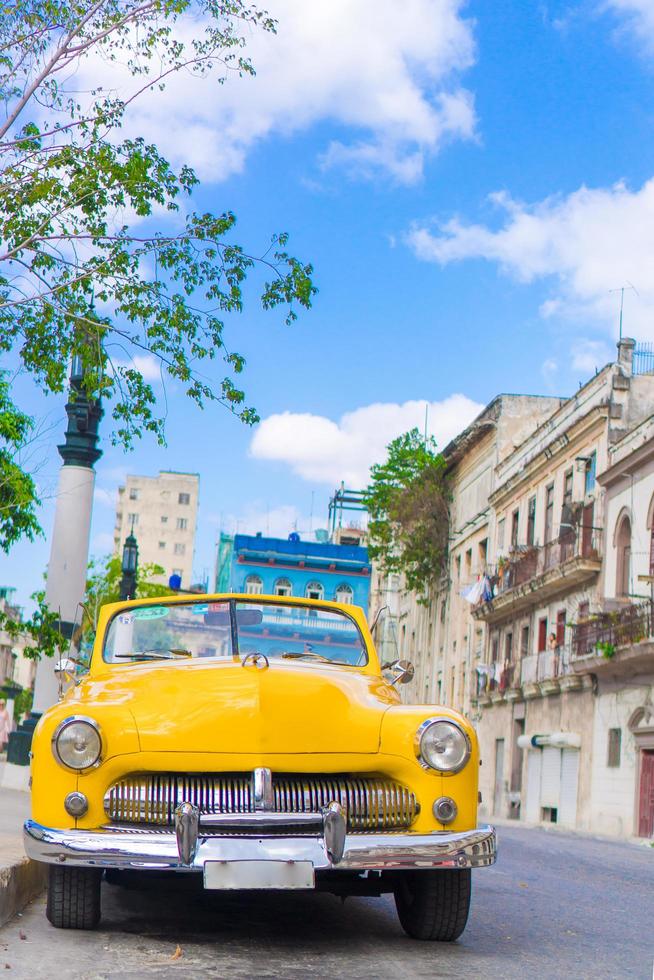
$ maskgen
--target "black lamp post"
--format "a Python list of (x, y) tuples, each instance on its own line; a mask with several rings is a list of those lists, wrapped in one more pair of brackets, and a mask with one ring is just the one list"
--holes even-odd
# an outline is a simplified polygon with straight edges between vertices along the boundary
[(122, 576), (120, 584), (120, 600), (126, 600), (135, 597), (137, 572), (138, 568), (138, 546), (132, 529), (124, 544), (122, 558)]

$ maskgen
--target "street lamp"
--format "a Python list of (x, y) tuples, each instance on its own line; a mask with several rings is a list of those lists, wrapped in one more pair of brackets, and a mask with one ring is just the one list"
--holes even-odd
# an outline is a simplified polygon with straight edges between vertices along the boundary
[(120, 593), (119, 597), (121, 601), (127, 600), (134, 597), (136, 589), (136, 581), (138, 566), (138, 547), (136, 539), (134, 535), (132, 526), (130, 533), (126, 539), (124, 544), (122, 558), (122, 576), (120, 584)]

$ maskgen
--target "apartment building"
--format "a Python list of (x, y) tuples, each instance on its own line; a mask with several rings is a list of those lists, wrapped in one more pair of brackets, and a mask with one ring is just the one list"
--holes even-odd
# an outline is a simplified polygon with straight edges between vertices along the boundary
[(559, 398), (505, 394), (495, 398), (471, 424), (444, 449), (451, 491), (449, 563), (441, 581), (428, 595), (419, 597), (403, 590), (399, 576), (389, 576), (386, 582), (376, 573), (373, 579), (371, 623), (385, 604), (392, 616), (379, 615), (375, 635), (377, 644), (384, 638), (385, 648), (397, 637), (397, 656), (411, 661), (415, 668), (414, 680), (401, 689), (405, 701), (446, 703), (464, 711), (470, 710), (470, 677), (483, 652), (485, 627), (471, 618), (471, 602), (461, 595), (483, 576), (487, 566), (490, 512), (488, 498), (492, 490), (496, 465), (541, 422), (561, 406)]
[(128, 475), (124, 486), (119, 486), (114, 535), (114, 552), (121, 555), (125, 540), (132, 530), (137, 540), (139, 551), (139, 564), (156, 563), (164, 569), (164, 573), (153, 580), (166, 585), (171, 575), (180, 575), (183, 589), (191, 587), (199, 498), (199, 474), (172, 471), (162, 471), (155, 477)]
[[(23, 651), (28, 642), (25, 636), (13, 637), (5, 629), (0, 629), (0, 690), (5, 683), (11, 687), (17, 686), (26, 689), (32, 689), (36, 668), (36, 661), (25, 657)], [(0, 611), (13, 621), (18, 622), (22, 621), (22, 609), (16, 605), (14, 598), (16, 589), (12, 587), (0, 587)]]
[(446, 450), (452, 493), (448, 574), (429, 597), (397, 591), (397, 655), (415, 663), (414, 681), (402, 689), (406, 700), (447, 704), (467, 714), (477, 726), (484, 763), (480, 771), (481, 814), (619, 835), (651, 836), (654, 828), (654, 418), (654, 358), (637, 349), (634, 368), (634, 340), (620, 341), (617, 360), (603, 368), (569, 399), (519, 400), (514, 396), (499, 396)]

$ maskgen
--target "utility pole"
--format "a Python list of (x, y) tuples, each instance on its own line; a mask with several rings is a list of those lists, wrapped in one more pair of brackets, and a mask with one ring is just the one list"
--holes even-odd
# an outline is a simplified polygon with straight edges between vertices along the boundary
[[(99, 400), (89, 399), (84, 388), (84, 370), (79, 356), (72, 360), (68, 401), (65, 407), (68, 420), (64, 443), (57, 447), (63, 461), (60, 472), (50, 555), (47, 571), (45, 602), (48, 608), (59, 616), (59, 628), (64, 639), (72, 638), (80, 604), (85, 596), (95, 474), (94, 465), (103, 453), (98, 447), (98, 428), (103, 413)], [(33, 714), (38, 716), (58, 700), (58, 683), (54, 671), (54, 658), (42, 658), (37, 665), (34, 693)]]
[[(65, 407), (68, 420), (64, 443), (57, 447), (63, 461), (59, 477), (45, 595), (46, 606), (59, 617), (59, 631), (65, 639), (72, 640), (79, 608), (85, 596), (91, 519), (95, 476), (94, 465), (102, 454), (97, 446), (99, 424), (103, 413), (99, 401), (89, 399), (83, 387), (84, 373), (80, 358), (75, 357), (72, 361), (68, 401)], [(28, 789), (29, 755), (34, 728), (42, 713), (59, 699), (59, 684), (54, 672), (56, 657), (44, 657), (37, 662), (32, 713), (10, 736), (6, 762), (1, 785), (6, 788)]]

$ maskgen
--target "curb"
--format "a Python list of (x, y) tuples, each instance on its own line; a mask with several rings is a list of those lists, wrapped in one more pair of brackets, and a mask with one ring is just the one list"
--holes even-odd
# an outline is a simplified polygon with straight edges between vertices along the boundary
[(47, 867), (43, 864), (24, 857), (11, 864), (0, 867), (0, 927), (26, 906), (31, 900), (39, 895), (46, 887), (47, 875)]

